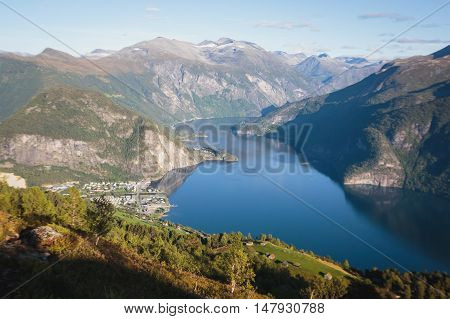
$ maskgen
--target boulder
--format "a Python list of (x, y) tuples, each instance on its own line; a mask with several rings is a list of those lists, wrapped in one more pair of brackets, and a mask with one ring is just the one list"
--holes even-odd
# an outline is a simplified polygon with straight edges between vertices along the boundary
[(47, 246), (52, 244), (52, 243), (63, 235), (61, 234), (49, 226), (41, 226), (27, 231), (26, 231), (21, 235), (21, 239), (25, 241), (30, 245), (37, 247)]

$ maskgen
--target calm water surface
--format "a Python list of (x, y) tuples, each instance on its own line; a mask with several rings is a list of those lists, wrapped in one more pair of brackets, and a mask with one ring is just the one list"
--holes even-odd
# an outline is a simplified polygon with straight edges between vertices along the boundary
[[(255, 236), (262, 233), (270, 233), (288, 243), (340, 261), (347, 258), (351, 264), (360, 268), (385, 267), (405, 268), (411, 270), (438, 270), (450, 272), (450, 221), (449, 200), (425, 194), (395, 189), (387, 189), (372, 187), (343, 187), (315, 169), (302, 166), (295, 152), (286, 145), (270, 139), (234, 136), (229, 129), (222, 127), (217, 136), (212, 128), (204, 129), (207, 137), (199, 138), (200, 142), (206, 142), (215, 147), (225, 149), (239, 157), (239, 163), (206, 163), (194, 168), (170, 172), (162, 183), (171, 191), (170, 201), (177, 206), (169, 212), (168, 220), (210, 233), (237, 231)], [(219, 124), (214, 120), (194, 121), (196, 127)], [(237, 120), (229, 119), (230, 123)]]

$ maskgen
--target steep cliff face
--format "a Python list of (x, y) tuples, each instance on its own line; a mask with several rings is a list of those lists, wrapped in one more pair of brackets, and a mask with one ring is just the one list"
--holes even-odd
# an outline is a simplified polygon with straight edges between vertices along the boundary
[(49, 168), (48, 174), (51, 175), (51, 167), (64, 167), (76, 172), (88, 173), (101, 178), (135, 177), (158, 178), (171, 169), (194, 165), (208, 159), (217, 159), (213, 154), (190, 150), (171, 136), (168, 129), (158, 126), (150, 120), (117, 106), (110, 100), (100, 93), (66, 87), (58, 87), (38, 95), (27, 105), (0, 125), (0, 160), (22, 166), (44, 166)]
[(37, 135), (30, 135), (20, 134), (13, 137), (0, 139), (1, 146), (0, 159), (5, 161), (12, 160), (17, 163), (29, 166), (49, 166), (66, 167), (72, 170), (88, 172), (97, 175), (108, 177), (110, 169), (118, 169), (122, 171), (122, 175), (139, 176), (150, 178), (158, 178), (168, 171), (173, 169), (198, 164), (206, 158), (195, 153), (157, 132), (150, 130), (144, 130), (143, 138), (140, 142), (141, 151), (135, 156), (119, 156), (107, 150), (112, 146), (107, 144), (108, 140), (103, 143), (91, 142), (69, 139), (60, 139)]
[(392, 146), (382, 133), (374, 129), (368, 129), (365, 134), (369, 136), (367, 139), (367, 146), (360, 145), (359, 147), (370, 149), (372, 153), (365, 161), (349, 168), (344, 175), (343, 183), (349, 185), (356, 185), (360, 184), (367, 185), (371, 185), (387, 187), (402, 187), (405, 180), (405, 173), (400, 160), (398, 158)]

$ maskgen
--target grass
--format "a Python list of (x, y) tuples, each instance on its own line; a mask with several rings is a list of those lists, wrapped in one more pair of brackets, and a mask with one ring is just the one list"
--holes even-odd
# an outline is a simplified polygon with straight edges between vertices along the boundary
[(148, 225), (169, 229), (171, 231), (175, 233), (184, 235), (192, 232), (188, 227), (184, 226), (180, 226), (174, 225), (165, 221), (161, 220), (161, 216), (157, 214), (149, 214), (150, 218), (146, 219), (145, 220), (141, 218), (136, 216), (136, 213), (130, 213), (119, 210), (116, 210), (114, 214), (115, 217), (127, 222), (131, 224)]
[(257, 252), (263, 254), (275, 254), (275, 260), (281, 262), (287, 261), (289, 264), (289, 268), (294, 272), (305, 276), (318, 275), (322, 275), (329, 273), (334, 277), (345, 278), (354, 277), (339, 266), (322, 260), (302, 252), (281, 247), (267, 242), (265, 246), (263, 246), (259, 243), (255, 243), (255, 245), (248, 248), (253, 249)]

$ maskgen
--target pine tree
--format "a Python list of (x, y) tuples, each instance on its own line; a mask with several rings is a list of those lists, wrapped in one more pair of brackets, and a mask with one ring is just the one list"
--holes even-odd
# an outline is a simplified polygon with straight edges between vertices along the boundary
[(346, 258), (342, 263), (342, 267), (346, 270), (350, 269), (350, 265), (348, 260)]
[(53, 222), (56, 216), (56, 210), (54, 206), (51, 201), (47, 198), (46, 194), (38, 187), (32, 187), (25, 190), (21, 193), (20, 200), (20, 216), (26, 220), (32, 225), (34, 225)]
[(113, 221), (114, 207), (112, 203), (107, 200), (104, 196), (94, 199), (88, 207), (86, 215), (87, 220), (90, 230), (96, 235), (96, 239), (95, 244), (98, 245), (99, 237), (108, 233), (111, 229), (113, 225)]

